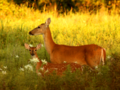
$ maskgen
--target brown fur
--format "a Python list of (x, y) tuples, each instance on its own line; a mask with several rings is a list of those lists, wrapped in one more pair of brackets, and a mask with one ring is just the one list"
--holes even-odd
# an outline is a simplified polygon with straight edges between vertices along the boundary
[[(68, 63), (75, 63), (75, 62), (79, 64), (80, 65), (87, 65), (91, 67), (92, 68), (93, 68), (98, 65), (99, 65), (101, 61), (105, 61), (106, 55), (106, 54), (105, 50), (101, 47), (97, 45), (93, 44), (80, 46), (71, 46), (61, 45), (55, 44), (52, 38), (50, 30), (49, 25), (51, 21), (51, 20), (52, 19), (48, 18), (45, 23), (42, 24), (38, 27), (29, 32), (30, 35), (37, 35), (41, 34), (43, 35), (45, 47), (47, 51), (50, 55), (50, 59), (52, 63), (55, 63), (60, 64), (64, 62), (65, 60)], [(105, 60), (101, 60), (101, 57), (105, 58), (103, 59)], [(103, 55), (101, 51), (103, 50)]]
[[(40, 72), (42, 75), (43, 77), (45, 73), (46, 74), (50, 74), (54, 71), (57, 73), (55, 74), (62, 76), (64, 71), (66, 70), (68, 65), (70, 65), (71, 69), (72, 73), (73, 72), (77, 69), (80, 69), (82, 72), (82, 68), (79, 64), (73, 63), (69, 63), (71, 64), (67, 63), (57, 64), (50, 63), (48, 63), (41, 68), (45, 68), (43, 69), (45, 70), (41, 71)], [(39, 71), (40, 68), (42, 64), (41, 60), (39, 59), (36, 52), (41, 46), (42, 45), (38, 44), (37, 47), (31, 47), (27, 44), (25, 44), (25, 48), (29, 50), (32, 57), (34, 58), (38, 58), (39, 62), (37, 62), (36, 69), (36, 73), (39, 73)]]

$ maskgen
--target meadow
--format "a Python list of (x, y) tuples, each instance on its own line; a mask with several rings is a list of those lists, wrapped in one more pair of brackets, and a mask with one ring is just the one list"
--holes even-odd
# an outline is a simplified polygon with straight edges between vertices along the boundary
[[(59, 15), (55, 12), (46, 12), (40, 13), (39, 10), (35, 10), (31, 8), (28, 8), (24, 5), (19, 6), (13, 3), (1, 2), (4, 3), (0, 9), (0, 90), (119, 90), (120, 88), (120, 25), (119, 27), (120, 21), (120, 16), (116, 14), (108, 15), (106, 9), (103, 10), (95, 14), (90, 15), (89, 12), (83, 13), (71, 13), (67, 14)], [(50, 62), (49, 56), (46, 50), (45, 51), (44, 43), (42, 35), (34, 36), (30, 36), (29, 33), (32, 29), (45, 22), (48, 17), (52, 18), (51, 19), (50, 30), (51, 28), (52, 37), (55, 43), (60, 44), (75, 46), (90, 44), (97, 44), (100, 46), (105, 48), (106, 50), (107, 55), (106, 60), (106, 64), (105, 66), (101, 66), (97, 69), (95, 71), (91, 71), (87, 65), (84, 69), (82, 73), (77, 71), (74, 73), (70, 73), (69, 68), (68, 69), (63, 77), (59, 77), (54, 73), (51, 75), (45, 76), (43, 79), (42, 77), (37, 75), (34, 69), (36, 69), (35, 68), (34, 64), (30, 63), (29, 60), (31, 57), (28, 51), (24, 48), (24, 43), (33, 44), (31, 45), (35, 46), (39, 43), (43, 44), (43, 47), (39, 50), (37, 52), (40, 59), (44, 59)], [(30, 70), (25, 68), (25, 66), (29, 64), (32, 65), (33, 69), (31, 72)]]

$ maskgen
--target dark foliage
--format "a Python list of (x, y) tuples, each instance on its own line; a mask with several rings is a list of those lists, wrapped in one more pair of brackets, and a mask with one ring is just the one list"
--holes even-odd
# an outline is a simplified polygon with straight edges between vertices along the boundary
[(7, 0), (10, 1), (14, 2), (20, 5), (21, 4), (25, 4), (29, 7), (34, 7), (32, 8), (38, 9), (42, 12), (46, 11), (50, 11), (53, 10), (58, 12), (59, 13), (66, 13), (66, 15), (69, 11), (76, 12), (91, 12), (91, 14), (93, 13), (97, 13), (97, 11), (99, 11), (102, 7), (106, 7), (108, 9), (108, 13), (111, 14), (111, 10), (113, 9), (117, 10), (117, 13), (120, 13), (119, 8), (120, 10), (120, 1), (118, 0)]

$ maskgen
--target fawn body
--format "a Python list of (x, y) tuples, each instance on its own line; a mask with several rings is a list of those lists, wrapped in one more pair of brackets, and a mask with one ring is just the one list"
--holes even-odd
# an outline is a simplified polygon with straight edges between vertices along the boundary
[[(63, 75), (63, 73), (67, 68), (68, 65), (70, 65), (72, 73), (73, 72), (77, 69), (80, 69), (82, 72), (82, 68), (79, 64), (73, 63), (68, 64), (70, 63), (68, 63), (56, 64), (50, 63), (45, 64), (47, 65), (43, 65), (42, 69), (43, 67), (43, 71), (41, 72), (43, 76), (45, 72), (48, 74), (53, 73), (51, 72), (56, 71), (56, 74), (59, 75)], [(36, 73), (39, 73), (39, 70), (42, 64), (42, 62), (39, 58), (36, 51), (41, 47), (41, 44), (38, 44), (37, 47), (31, 47), (27, 44), (23, 45), (25, 46), (25, 48), (29, 50), (32, 57), (32, 58), (36, 58), (40, 61), (38, 63), (37, 61), (36, 69)]]
[(95, 68), (94, 67), (99, 65), (101, 61), (103, 65), (104, 65), (106, 57), (106, 53), (105, 49), (99, 46), (94, 44), (79, 46), (73, 46), (61, 45), (55, 44), (52, 38), (50, 30), (49, 25), (51, 21), (51, 20), (52, 19), (48, 18), (45, 23), (42, 24), (37, 27), (28, 33), (31, 35), (37, 35), (41, 34), (43, 35), (45, 47), (47, 51), (50, 55), (50, 59), (52, 63), (59, 64), (63, 63), (65, 61), (68, 63), (75, 63), (75, 62), (80, 65), (87, 65), (91, 67), (91, 68)]

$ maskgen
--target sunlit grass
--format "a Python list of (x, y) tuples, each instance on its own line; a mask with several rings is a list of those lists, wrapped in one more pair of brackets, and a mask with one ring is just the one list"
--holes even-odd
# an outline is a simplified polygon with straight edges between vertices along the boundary
[[(30, 36), (28, 33), (28, 32), (42, 23), (45, 23), (46, 19), (49, 17), (51, 18), (51, 22), (50, 27), (52, 34), (53, 40), (54, 38), (55, 43), (59, 44), (63, 44), (68, 45), (75, 46), (89, 44), (97, 44), (103, 47), (107, 50), (107, 53), (111, 53), (112, 50), (112, 53), (119, 52), (119, 48), (120, 36), (118, 32), (120, 31), (119, 22), (120, 24), (120, 19), (118, 15), (116, 15), (110, 16), (106, 14), (102, 16), (98, 14), (98, 15), (80, 14), (79, 13), (65, 16), (58, 16), (60, 17), (53, 16), (49, 13), (45, 15), (44, 13), (37, 13), (39, 17), (38, 19), (38, 17), (33, 20), (31, 18), (26, 20), (22, 19), (16, 19), (15, 21), (11, 19), (7, 18), (5, 20), (1, 20), (1, 24), (0, 22), (1, 27), (0, 29), (2, 33), (1, 36), (4, 40), (3, 42), (1, 39), (1, 43), (3, 43), (11, 41), (11, 43), (16, 42), (16, 40), (18, 40), (20, 41), (18, 42), (23, 44), (24, 42), (29, 43), (43, 43), (43, 40), (42, 35), (36, 36)], [(44, 15), (44, 19), (43, 17), (40, 17)], [(19, 36), (20, 34), (20, 38)], [(12, 38), (9, 38), (10, 37)]]

